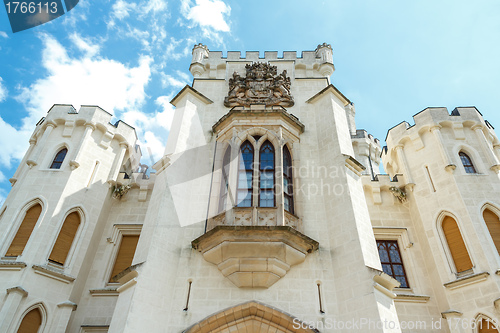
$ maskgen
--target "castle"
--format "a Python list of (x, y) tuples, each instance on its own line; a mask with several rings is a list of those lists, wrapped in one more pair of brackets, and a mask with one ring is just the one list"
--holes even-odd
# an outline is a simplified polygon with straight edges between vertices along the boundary
[[(500, 309), (500, 143), (492, 127), (475, 107), (459, 107), (450, 112), (445, 108), (428, 108), (414, 115), (414, 125), (403, 122), (388, 130), (385, 147), (364, 130), (356, 129), (354, 104), (329, 81), (334, 71), (332, 46), (323, 44), (298, 56), (295, 52), (266, 52), (262, 59), (257, 52), (228, 52), (226, 57), (200, 44), (194, 46), (190, 71), (194, 78), (192, 86), (186, 86), (170, 101), (176, 108), (164, 155), (148, 173), (140, 163), (141, 154), (135, 130), (124, 122), (111, 123), (112, 115), (97, 106), (54, 105), (34, 129), (29, 148), (11, 180), (12, 188), (0, 212), (0, 332), (46, 333), (147, 332), (221, 332), (498, 332), (495, 325)], [(379, 174), (380, 162), (387, 174)]]

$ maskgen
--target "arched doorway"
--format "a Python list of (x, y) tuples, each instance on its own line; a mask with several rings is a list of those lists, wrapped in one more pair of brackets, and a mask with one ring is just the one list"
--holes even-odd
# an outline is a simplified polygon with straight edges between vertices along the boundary
[(318, 329), (304, 328), (308, 325), (301, 325), (301, 321), (279, 310), (255, 301), (251, 301), (219, 312), (208, 317), (188, 328), (182, 333), (196, 333), (207, 332), (207, 325), (210, 333), (224, 333), (235, 332), (258, 333), (274, 332), (279, 333), (319, 333)]

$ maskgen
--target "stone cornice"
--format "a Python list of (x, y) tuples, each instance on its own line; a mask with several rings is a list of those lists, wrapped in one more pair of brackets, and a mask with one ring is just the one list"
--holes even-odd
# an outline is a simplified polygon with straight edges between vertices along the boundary
[(266, 119), (273, 115), (279, 116), (289, 124), (297, 129), (301, 133), (303, 133), (305, 129), (305, 125), (300, 122), (298, 118), (293, 115), (288, 113), (286, 109), (280, 106), (276, 106), (266, 107), (262, 105), (259, 109), (259, 105), (252, 105), (250, 108), (246, 107), (234, 107), (225, 115), (221, 118), (212, 126), (212, 131), (217, 132), (226, 124), (232, 120), (239, 117), (247, 118), (250, 117), (257, 117), (261, 116), (263, 120)]
[(321, 97), (325, 94), (329, 92), (332, 93), (343, 102), (345, 106), (351, 103), (351, 101), (346, 97), (332, 84), (330, 84), (322, 90), (307, 100), (306, 103), (315, 103)]
[(177, 106), (178, 101), (184, 96), (189, 93), (198, 98), (198, 99), (206, 104), (211, 104), (214, 102), (202, 94), (192, 87), (188, 85), (186, 85), (170, 102), (172, 105)]

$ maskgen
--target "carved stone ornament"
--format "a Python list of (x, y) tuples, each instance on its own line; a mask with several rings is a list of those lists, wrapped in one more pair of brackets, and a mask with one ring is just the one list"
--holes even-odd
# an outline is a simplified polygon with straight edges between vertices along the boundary
[(286, 70), (277, 76), (277, 66), (273, 66), (265, 63), (253, 63), (252, 65), (246, 64), (246, 77), (241, 77), (238, 73), (234, 72), (232, 78), (229, 79), (229, 90), (228, 95), (223, 102), (226, 107), (243, 106), (249, 106), (253, 104), (263, 104), (267, 106), (278, 105), (285, 107), (290, 107), (294, 105), (293, 97), (290, 94), (291, 83)]

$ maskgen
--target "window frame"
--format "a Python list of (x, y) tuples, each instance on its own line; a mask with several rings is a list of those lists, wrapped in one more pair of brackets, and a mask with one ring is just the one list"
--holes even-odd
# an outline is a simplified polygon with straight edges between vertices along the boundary
[[(413, 243), (410, 240), (407, 228), (403, 227), (384, 227), (380, 226), (378, 227), (373, 227), (374, 236), (376, 241), (380, 240), (381, 241), (397, 241), (400, 254), (406, 275), (407, 281), (409, 288), (393, 288), (396, 291), (413, 294), (419, 287), (417, 283), (418, 281), (413, 270), (414, 264), (412, 253), (408, 250), (413, 247)], [(378, 254), (378, 246), (377, 249), (377, 256)]]
[(113, 246), (108, 254), (108, 261), (102, 277), (105, 286), (120, 285), (116, 282), (110, 282), (111, 276), (110, 276), (113, 270), (115, 262), (117, 258), (118, 252), (120, 248), (123, 235), (138, 235), (140, 236), (143, 224), (114, 224), (113, 227), (113, 231), (112, 236), (107, 238), (107, 242), (112, 244)]
[[(14, 223), (11, 228), (7, 234), (8, 235), (4, 240), (2, 249), (2, 260), (10, 260), (17, 261), (22, 258), (24, 254), (31, 244), (32, 237), (42, 220), (43, 220), (46, 209), (45, 203), (39, 198), (36, 198), (29, 201), (23, 205), (21, 209), (15, 213), (16, 218)], [(35, 206), (36, 204), (40, 205), (42, 209), (33, 230), (30, 235), (26, 244), (25, 245), (21, 255), (15, 257), (13, 256), (6, 256), (7, 252), (15, 238), (24, 219), (28, 210)]]
[[(294, 193), (293, 170), (293, 161), (292, 156), (286, 144), (283, 147), (283, 167), (282, 165), (283, 173), (283, 204), (284, 210), (288, 212), (293, 215), (295, 214), (294, 197)], [(285, 179), (289, 180), (288, 181), (288, 185), (291, 190), (290, 191), (291, 194), (287, 194), (285, 191)], [(290, 210), (287, 210), (285, 204), (287, 196), (290, 201)], [(290, 161), (290, 165), (285, 167), (285, 159), (287, 155)], [(286, 171), (285, 168), (286, 167)]]
[[(270, 140), (266, 139), (259, 147), (258, 170), (258, 175), (259, 179), (258, 184), (258, 202), (257, 207), (264, 208), (276, 208), (276, 190), (275, 192), (276, 184), (276, 150), (274, 146)], [(263, 149), (267, 145), (272, 148), (273, 161), (273, 165), (272, 169), (262, 169), (261, 164), (262, 166), (261, 160)], [(271, 192), (273, 199), (273, 206), (261, 206), (261, 199), (262, 191), (266, 192)], [(263, 172), (272, 174), (273, 180), (273, 184), (271, 188), (262, 188), (262, 176)]]
[[(475, 261), (472, 255), (466, 238), (461, 225), (455, 215), (448, 212), (442, 212), (439, 216), (437, 220), (438, 221), (437, 230), (439, 235), (439, 239), (441, 243), (441, 248), (443, 252), (447, 262), (450, 270), (449, 273), (456, 278), (459, 278), (463, 276), (466, 276), (475, 272)], [(468, 254), (472, 264), (472, 269), (461, 272), (458, 272), (446, 237), (443, 228), (443, 222), (446, 217), (450, 217), (454, 219), (456, 223)]]
[[(458, 154), (460, 161), (464, 170), (466, 174), (476, 174), (478, 173), (473, 161), (469, 154), (468, 154), (462, 150), (460, 150)], [(466, 158), (469, 164), (466, 165), (464, 161)], [(467, 171), (471, 168), (473, 172), (471, 172)]]
[[(63, 146), (59, 148), (54, 156), (51, 161), (51, 163), (49, 167), (50, 170), (61, 170), (63, 166), (69, 151), (69, 149), (65, 146)], [(61, 152), (63, 151), (65, 150), (64, 156), (61, 161), (56, 161), (56, 160)], [(59, 166), (60, 167), (54, 167), (55, 162), (56, 163), (60, 163)]]
[(221, 166), (221, 173), (219, 194), (218, 211), (219, 214), (227, 210), (227, 205), (229, 194), (230, 177), (231, 161), (231, 147), (229, 144), (224, 153)]
[(39, 301), (33, 304), (32, 304), (28, 307), (17, 317), (16, 322), (17, 322), (15, 328), (14, 332), (17, 332), (20, 327), (21, 324), (26, 315), (33, 310), (37, 309), (40, 313), (41, 317), (41, 323), (39, 327), (38, 332), (39, 333), (45, 332), (46, 327), (48, 320), (48, 315), (47, 310), (43, 302)]
[[(383, 243), (386, 250), (388, 254), (388, 261), (382, 261), (382, 258), (380, 258), (381, 265), (391, 265), (391, 270), (393, 274), (388, 274), (393, 278), (397, 280), (396, 275), (394, 271), (394, 265), (401, 265), (403, 273), (402, 275), (406, 282), (407, 287), (399, 286), (400, 289), (411, 289), (411, 284), (410, 286), (409, 280), (406, 273), (405, 264), (401, 252), (398, 240), (377, 239), (376, 241), (377, 245), (377, 249), (380, 256), (379, 243)], [(392, 261), (390, 254), (390, 250), (389, 248), (390, 244), (395, 244), (401, 262), (399, 263)], [(402, 282), (398, 280), (400, 283)]]
[[(245, 140), (240, 146), (238, 150), (239, 151), (238, 162), (237, 178), (236, 197), (237, 207), (244, 208), (248, 208), (253, 207), (254, 191), (254, 185), (255, 177), (254, 173), (255, 165), (255, 147), (249, 140)], [(250, 192), (250, 206), (244, 206), (240, 205), (239, 197), (239, 193), (243, 191), (243, 189), (240, 189), (240, 174), (245, 172), (245, 177), (248, 172), (250, 172), (252, 176), (251, 175), (250, 187), (245, 189), (246, 193)], [(242, 148), (244, 145), (248, 145), (252, 151), (252, 160), (251, 164), (250, 169), (246, 168), (243, 157)], [(242, 162), (245, 168), (241, 169)], [(244, 200), (240, 201), (243, 202)]]
[[(74, 254), (77, 253), (82, 239), (81, 235), (83, 234), (86, 227), (85, 218), (86, 215), (81, 207), (73, 207), (66, 212), (61, 221), (59, 221), (58, 231), (55, 238), (53, 240), (50, 248), (49, 248), (46, 260), (48, 266), (65, 269), (70, 269), (73, 265), (75, 257)], [(73, 213), (77, 213), (80, 219), (80, 223), (74, 237), (70, 248), (66, 257), (65, 263), (62, 265), (49, 259), (52, 252), (56, 243), (63, 226), (68, 216)]]

